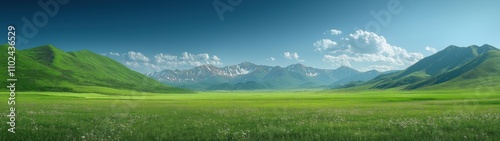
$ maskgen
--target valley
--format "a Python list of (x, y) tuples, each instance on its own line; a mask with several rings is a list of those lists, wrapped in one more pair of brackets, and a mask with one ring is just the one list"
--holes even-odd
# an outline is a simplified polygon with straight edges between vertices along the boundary
[(309, 1), (287, 0), (228, 0), (188, 1), (184, 0), (104, 1), (40, 0), (36, 1), (3, 0), (1, 6), (5, 11), (0, 21), (3, 31), (0, 44), (0, 102), (0, 141), (442, 141), (500, 141), (500, 35), (499, 0), (460, 1), (402, 0), (325, 0)]
[[(494, 140), (500, 137), (499, 131), (500, 111), (500, 72), (500, 51), (496, 48), (488, 45), (463, 47), (450, 46), (444, 50), (425, 58), (404, 70), (384, 72), (372, 71), (362, 72), (346, 67), (341, 67), (335, 70), (317, 69), (300, 64), (294, 64), (286, 67), (258, 65), (248, 62), (220, 68), (215, 66), (205, 65), (188, 70), (167, 70), (154, 73), (142, 74), (134, 71), (110, 58), (87, 51), (64, 52), (51, 45), (46, 45), (17, 52), (19, 61), (17, 69), (15, 134), (11, 135), (6, 132), (0, 132), (0, 140), (197, 140), (201, 139), (212, 140), (470, 140)], [(9, 92), (0, 92), (0, 99), (9, 99)], [(10, 126), (0, 126), (0, 130), (8, 131)], [(0, 114), (9, 115), (8, 111), (3, 110)], [(180, 89), (175, 86), (186, 86)]]

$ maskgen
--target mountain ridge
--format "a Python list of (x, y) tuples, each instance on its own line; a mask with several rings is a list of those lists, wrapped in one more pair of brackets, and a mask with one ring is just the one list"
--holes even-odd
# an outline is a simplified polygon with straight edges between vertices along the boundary
[(320, 69), (306, 66), (300, 63), (292, 64), (285, 67), (277, 66), (257, 65), (250, 62), (243, 62), (238, 64), (221, 67), (216, 67), (212, 65), (206, 65), (198, 66), (192, 69), (182, 70), (165, 70), (158, 72), (147, 73), (146, 75), (167, 84), (187, 88), (189, 84), (190, 87), (204, 85), (204, 87), (194, 88), (200, 90), (212, 90), (215, 88), (234, 88), (237, 86), (246, 85), (259, 86), (255, 89), (281, 89), (301, 87), (330, 87), (333, 85), (338, 85), (352, 81), (366, 81), (382, 73), (375, 70), (364, 72), (360, 72), (354, 69), (344, 66), (337, 69)]
[(500, 54), (500, 50), (490, 45), (486, 44), (481, 46), (473, 45), (466, 47), (460, 47), (453, 45), (451, 45), (444, 49), (436, 53), (421, 60), (404, 70), (390, 74), (382, 75), (378, 76), (373, 79), (360, 85), (368, 86), (373, 89), (382, 89), (399, 88), (409, 90), (424, 88), (433, 88), (438, 89), (437, 85), (444, 86), (452, 86), (451, 82), (461, 79), (463, 82), (460, 87), (471, 87), (472, 85), (464, 83), (477, 79), (484, 73), (491, 73), (500, 76), (495, 69), (484, 69), (488, 67), (488, 65), (484, 65), (486, 62), (490, 66), (496, 66), (500, 67), (500, 57), (496, 57), (496, 54)]

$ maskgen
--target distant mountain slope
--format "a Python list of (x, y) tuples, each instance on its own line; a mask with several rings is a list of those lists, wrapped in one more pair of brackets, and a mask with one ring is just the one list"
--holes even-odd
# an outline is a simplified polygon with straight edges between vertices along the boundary
[[(150, 92), (173, 93), (178, 93), (189, 92), (186, 90), (167, 86), (137, 72), (131, 70), (122, 64), (104, 56), (93, 53), (87, 50), (72, 52), (64, 52), (51, 45), (46, 45), (26, 50), (18, 50), (16, 53), (16, 77), (18, 81), (16, 85), (18, 85), (18, 91), (60, 91), (83, 92), (88, 92), (111, 93), (107, 90), (128, 90)], [(6, 51), (8, 45), (1, 45), (1, 50)], [(7, 58), (7, 53), (1, 53), (0, 58)], [(1, 74), (7, 74), (6, 69), (0, 69)], [(0, 78), (5, 79), (8, 75), (2, 75)], [(5, 65), (6, 59), (1, 60)]]
[(348, 83), (352, 81), (367, 81), (382, 73), (376, 71), (362, 72), (346, 67), (341, 67), (335, 70), (319, 69), (305, 66), (302, 64), (294, 64), (286, 67), (258, 65), (246, 62), (236, 65), (228, 66), (220, 68), (210, 65), (206, 65), (187, 70), (166, 70), (159, 72), (148, 73), (147, 75), (158, 80), (170, 85), (201, 90), (236, 90), (244, 88), (245, 89), (274, 89), (303, 88), (330, 87), (333, 85)]
[[(474, 86), (476, 84), (466, 84), (466, 82), (481, 78), (482, 76), (489, 75), (497, 76), (499, 73), (500, 62), (498, 56), (500, 50), (490, 45), (487, 44), (480, 47), (475, 45), (467, 47), (450, 46), (439, 52), (423, 59), (406, 69), (402, 71), (387, 75), (381, 75), (364, 84), (367, 85), (372, 85), (371, 88), (385, 89), (389, 88), (402, 87), (405, 89), (415, 89), (442, 84), (441, 86), (452, 86), (452, 84), (461, 85), (460, 87)], [(462, 81), (464, 83), (457, 83), (458, 80)]]
[(490, 50), (476, 57), (461, 67), (444, 73), (417, 83), (408, 86), (407, 89), (415, 89), (427, 86), (431, 86), (441, 84), (440, 86), (453, 87), (451, 86), (458, 88), (484, 86), (500, 86), (500, 51), (496, 50)]

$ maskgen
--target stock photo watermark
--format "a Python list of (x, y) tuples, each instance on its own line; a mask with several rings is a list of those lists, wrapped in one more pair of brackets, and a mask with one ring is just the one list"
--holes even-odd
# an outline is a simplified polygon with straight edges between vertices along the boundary
[[(401, 0), (389, 0), (387, 3), (386, 9), (378, 10), (380, 11), (371, 10), (370, 15), (372, 16), (373, 20), (369, 21), (365, 24), (364, 30), (372, 32), (378, 34), (382, 31), (382, 28), (389, 26), (392, 21), (393, 15), (397, 15), (403, 12), (404, 8), (405, 7), (401, 5)], [(361, 43), (357, 40), (354, 40), (355, 44), (359, 47), (363, 48), (367, 46), (367, 44)], [(355, 30), (360, 29), (359, 27), (354, 27)], [(413, 0), (409, 0), (407, 1), (411, 1)]]
[[(16, 74), (16, 42), (18, 46), (19, 45), (28, 43), (30, 39), (34, 38), (38, 34), (39, 28), (45, 27), (48, 23), (49, 19), (55, 17), (59, 12), (61, 4), (62, 6), (70, 2), (70, 0), (40, 0), (36, 3), (40, 6), (41, 10), (36, 12), (29, 18), (25, 16), (21, 17), (22, 24), (20, 27), (20, 32), (16, 32), (16, 28), (12, 25), (7, 27), (8, 31), (8, 44), (9, 46), (7, 52), (8, 55), (7, 60), (7, 66), (8, 74), (7, 80), (8, 84), (6, 87), (9, 91), (9, 97), (7, 102), (9, 109), (9, 113), (7, 116), (9, 121), (5, 123), (9, 125), (8, 132), (12, 133), (16, 133), (16, 81), (17, 83)], [(21, 33), (17, 37), (15, 33)]]
[(212, 4), (221, 22), (225, 20), (224, 13), (228, 12), (233, 12), (235, 7), (239, 5), (244, 1), (242, 0), (228, 0), (224, 2), (221, 0), (214, 0)]
[(36, 12), (30, 17), (32, 18), (28, 18), (24, 16), (21, 18), (22, 24), (21, 29), (20, 29), (22, 34), (19, 36), (17, 38), (18, 45), (28, 43), (30, 39), (34, 38), (38, 33), (39, 28), (45, 27), (48, 23), (50, 18), (52, 18), (56, 16), (59, 12), (61, 4), (62, 5), (64, 5), (70, 2), (70, 0), (48, 0), (46, 1), (42, 0), (38, 0), (38, 4), (42, 10)]
[(16, 50), (15, 46), (16, 44), (16, 30), (14, 26), (8, 26), (8, 42), (9, 46), (7, 51), (8, 55), (7, 60), (8, 61), (7, 65), (8, 75), (7, 80), (9, 83), (7, 86), (10, 92), (9, 95), (8, 102), (7, 102), (9, 106), (9, 114), (6, 116), (10, 119), (7, 123), (10, 127), (9, 129), (8, 127), (8, 132), (15, 133), (16, 125), (16, 111), (15, 107), (16, 103), (15, 98), (16, 100), (16, 82), (17, 80), (15, 76), (15, 70), (16, 60), (15, 56)]

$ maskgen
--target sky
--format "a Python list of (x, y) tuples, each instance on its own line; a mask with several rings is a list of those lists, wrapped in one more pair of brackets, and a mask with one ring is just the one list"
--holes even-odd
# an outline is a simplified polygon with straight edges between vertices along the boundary
[[(64, 51), (88, 50), (112, 58), (141, 73), (171, 69), (189, 69), (197, 66), (210, 64), (220, 67), (247, 62), (263, 65), (278, 66), (286, 66), (297, 63), (316, 68), (331, 69), (346, 66), (362, 71), (375, 70), (383, 71), (404, 69), (419, 60), (451, 45), (464, 46), (489, 44), (500, 48), (500, 15), (499, 0), (483, 0), (479, 1), (469, 0), (445, 1), (421, 0), (278, 0), (126, 0), (119, 1), (107, 0), (94, 1), (90, 0), (20, 0), (0, 2), (1, 7), (5, 12), (0, 15), (0, 27), (6, 27), (13, 24), (16, 28), (17, 49), (26, 49), (47, 44), (51, 44)], [(6, 39), (6, 34), (1, 34), (0, 38)]]

